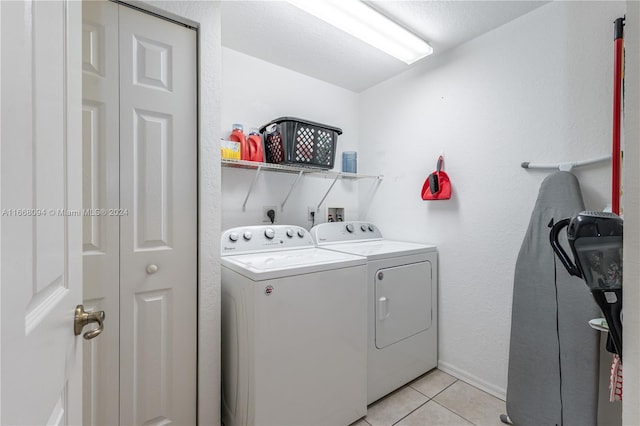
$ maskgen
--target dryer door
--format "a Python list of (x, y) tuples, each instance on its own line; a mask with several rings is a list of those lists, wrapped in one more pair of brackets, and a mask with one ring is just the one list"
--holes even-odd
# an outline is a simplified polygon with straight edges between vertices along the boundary
[(375, 344), (377, 348), (381, 349), (430, 328), (432, 320), (432, 305), (431, 294), (432, 279), (431, 274), (432, 270), (430, 261), (379, 269), (375, 276)]

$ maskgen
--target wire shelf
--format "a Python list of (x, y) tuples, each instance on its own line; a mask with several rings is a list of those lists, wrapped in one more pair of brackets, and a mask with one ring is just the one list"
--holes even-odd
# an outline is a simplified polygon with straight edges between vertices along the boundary
[(341, 172), (328, 170), (320, 170), (316, 168), (296, 166), (297, 165), (287, 165), (222, 158), (221, 163), (223, 167), (242, 168), (242, 169), (257, 170), (254, 178), (248, 189), (248, 191), (242, 206), (242, 210), (245, 211), (247, 202), (254, 187), (262, 171), (268, 171), (284, 173), (297, 174), (297, 176), (289, 191), (281, 204), (281, 210), (283, 210), (286, 203), (292, 193), (303, 175), (334, 179), (319, 203), (317, 209), (318, 211), (321, 205), (329, 194), (338, 179), (376, 179), (376, 183), (383, 179), (383, 175), (368, 175), (362, 174)]

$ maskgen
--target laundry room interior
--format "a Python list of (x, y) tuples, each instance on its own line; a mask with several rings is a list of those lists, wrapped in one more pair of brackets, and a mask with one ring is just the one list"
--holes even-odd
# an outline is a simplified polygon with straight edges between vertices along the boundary
[[(578, 179), (586, 210), (611, 211), (612, 161), (603, 158), (611, 155), (613, 76), (613, 22), (626, 14), (631, 2), (554, 1), (525, 3), (527, 10), (443, 51), (439, 51), (378, 82), (366, 69), (345, 69), (340, 66), (339, 48), (335, 61), (315, 70), (296, 61), (306, 61), (305, 37), (317, 43), (320, 38), (314, 27), (283, 46), (253, 38), (275, 24), (272, 2), (251, 2), (251, 6), (222, 2), (221, 99), (221, 134), (227, 140), (236, 123), (242, 124), (245, 133), (264, 127), (278, 117), (294, 117), (342, 129), (335, 147), (334, 172), (343, 171), (342, 152), (357, 151), (357, 177), (317, 173), (304, 174), (224, 163), (221, 169), (221, 230), (246, 226), (290, 225), (310, 229), (315, 225), (335, 221), (376, 224), (384, 238), (437, 246), (437, 343), (438, 369), (503, 401), (507, 399), (514, 276), (516, 263), (543, 180), (555, 170), (522, 167), (523, 162), (556, 165), (598, 159), (592, 164), (568, 169)], [(424, 200), (421, 196), (426, 177), (434, 171), (440, 156), (453, 190), (448, 200)], [(515, 2), (462, 2), (459, 24), (482, 18), (483, 7), (509, 10)], [(621, 401), (600, 409), (611, 417), (599, 424), (621, 424)], [(610, 355), (602, 348), (600, 387), (608, 386)], [(239, 30), (248, 13), (265, 18), (259, 28)], [(293, 20), (304, 12), (286, 9)], [(626, 89), (627, 98), (638, 96)], [(265, 213), (273, 209), (273, 219)]]
[(23, 0), (0, 2), (0, 235), (0, 425), (117, 425), (150, 424), (249, 426), (533, 425), (640, 426), (640, 0), (222, 0)]

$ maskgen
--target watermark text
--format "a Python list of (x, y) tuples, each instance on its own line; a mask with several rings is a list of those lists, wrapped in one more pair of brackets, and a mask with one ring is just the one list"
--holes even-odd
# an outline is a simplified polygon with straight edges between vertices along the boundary
[(37, 208), (5, 208), (0, 211), (1, 217), (88, 217), (99, 217), (128, 216), (129, 212), (128, 209), (95, 208), (81, 209), (71, 209), (49, 208), (45, 209)]

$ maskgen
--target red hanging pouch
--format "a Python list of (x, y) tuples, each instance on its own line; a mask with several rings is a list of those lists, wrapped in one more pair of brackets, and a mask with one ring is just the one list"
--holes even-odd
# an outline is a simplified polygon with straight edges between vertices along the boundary
[(442, 170), (444, 161), (442, 156), (440, 156), (437, 162), (437, 166), (436, 170), (428, 176), (423, 185), (421, 195), (423, 200), (442, 200), (451, 198), (451, 184), (448, 175)]

